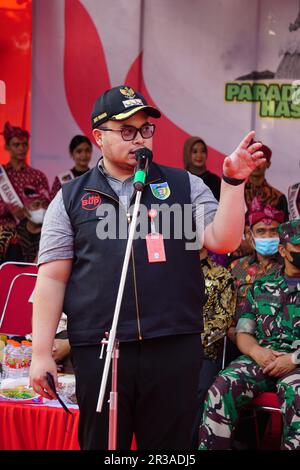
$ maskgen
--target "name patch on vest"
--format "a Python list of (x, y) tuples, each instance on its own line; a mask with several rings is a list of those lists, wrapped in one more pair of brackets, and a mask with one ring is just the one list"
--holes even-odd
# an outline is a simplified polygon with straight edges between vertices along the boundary
[(99, 206), (101, 202), (101, 198), (100, 195), (93, 193), (85, 193), (81, 199), (81, 201), (82, 209), (87, 210), (94, 210)]
[(150, 184), (150, 187), (153, 195), (157, 198), (161, 200), (163, 200), (167, 199), (170, 195), (171, 194), (169, 186), (167, 182), (162, 182), (164, 183)]

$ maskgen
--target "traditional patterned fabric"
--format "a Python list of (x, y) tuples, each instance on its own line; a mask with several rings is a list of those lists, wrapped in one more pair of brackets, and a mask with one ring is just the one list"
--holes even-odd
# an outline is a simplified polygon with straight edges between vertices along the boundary
[(18, 243), (21, 249), (22, 257), (23, 262), (34, 262), (36, 258), (38, 253), (40, 237), (41, 233), (37, 233), (33, 234), (28, 231), (26, 226), (27, 222), (27, 219), (21, 221), (17, 227), (16, 231)]
[(278, 271), (283, 266), (283, 258), (278, 254), (269, 258), (268, 264), (264, 265), (258, 261), (256, 253), (237, 260), (233, 261), (230, 266), (231, 273), (235, 279), (237, 290), (237, 298), (235, 320), (237, 322), (245, 305), (247, 292), (255, 280), (270, 273)]
[(2, 227), (0, 231), (0, 263), (8, 261), (34, 262), (38, 253), (40, 237), (40, 233), (33, 234), (28, 231), (26, 226), (27, 222), (27, 219), (23, 219), (17, 227)]
[(27, 207), (33, 202), (37, 201), (50, 203), (50, 198), (49, 191), (45, 188), (41, 187), (39, 188), (35, 188), (31, 186), (25, 186), (23, 190), (23, 197), (22, 199), (25, 206)]
[(284, 222), (284, 212), (277, 209), (269, 204), (263, 205), (259, 197), (255, 197), (251, 202), (250, 209), (248, 215), (248, 219), (250, 227), (257, 223), (261, 221), (267, 225), (271, 224), (274, 220), (280, 223)]
[(10, 140), (15, 137), (22, 139), (24, 138), (28, 140), (30, 136), (29, 132), (26, 130), (19, 127), (13, 126), (7, 121), (4, 126), (3, 134), (4, 138), (6, 144), (9, 144)]
[(275, 208), (284, 212), (285, 216), (285, 220), (288, 220), (288, 207), (287, 200), (284, 194), (277, 189), (271, 186), (265, 179), (261, 185), (257, 186), (252, 185), (249, 180), (245, 186), (245, 200), (248, 211), (252, 210), (251, 209), (251, 203), (255, 197), (259, 197), (259, 198), (264, 206), (268, 204)]
[(10, 226), (0, 226), (0, 263), (4, 262), (8, 248), (11, 243), (16, 243), (16, 233), (14, 228)]
[[(244, 355), (231, 363), (225, 370), (220, 373), (208, 392), (202, 425), (200, 429), (200, 449), (225, 449), (230, 448), (230, 438), (237, 421), (239, 408), (245, 405), (263, 391), (277, 391), (281, 408), (284, 423), (283, 442), (283, 449), (300, 449), (300, 369), (297, 368), (279, 378), (263, 374), (262, 368), (250, 358)], [(237, 326), (238, 332), (248, 332), (254, 335), (260, 346), (288, 353), (298, 349), (295, 341), (300, 339), (300, 280), (294, 288), (289, 289), (282, 272), (275, 272), (255, 281), (252, 287), (248, 292), (245, 308)]]
[(204, 331), (202, 335), (202, 342), (204, 349), (205, 356), (210, 359), (215, 360), (219, 357), (220, 351), (222, 344), (219, 340), (225, 337), (227, 330), (231, 324), (235, 313), (236, 297), (236, 292), (234, 280), (229, 271), (223, 267), (213, 262), (209, 256), (205, 259), (201, 260), (201, 263), (205, 281), (205, 293), (206, 301), (203, 309)]
[[(3, 166), (8, 177), (16, 192), (22, 201), (23, 203), (26, 196), (24, 193), (24, 188), (31, 187), (37, 191), (37, 192), (41, 192), (43, 190), (49, 193), (49, 187), (48, 182), (46, 176), (42, 172), (38, 170), (25, 165), (19, 170), (14, 169), (12, 165), (9, 163)], [(16, 222), (14, 218), (9, 211), (9, 209), (0, 196), (0, 225), (7, 226), (16, 226)]]

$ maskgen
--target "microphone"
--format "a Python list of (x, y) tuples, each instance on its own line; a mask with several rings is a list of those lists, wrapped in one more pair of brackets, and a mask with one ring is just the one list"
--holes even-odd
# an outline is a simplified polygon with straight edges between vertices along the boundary
[(137, 161), (137, 164), (135, 169), (134, 180), (133, 184), (135, 189), (138, 191), (142, 191), (143, 190), (149, 165), (151, 162), (153, 158), (153, 154), (151, 150), (145, 147), (141, 148), (140, 148), (133, 153), (135, 153), (135, 157)]

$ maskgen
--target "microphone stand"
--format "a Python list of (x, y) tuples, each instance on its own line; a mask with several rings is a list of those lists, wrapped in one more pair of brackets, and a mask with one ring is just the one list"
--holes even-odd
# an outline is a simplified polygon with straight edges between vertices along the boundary
[[(116, 302), (111, 331), (107, 334), (108, 340), (105, 338), (101, 341), (102, 345), (100, 358), (102, 358), (104, 345), (107, 345), (107, 350), (105, 362), (96, 410), (98, 412), (102, 411), (104, 397), (106, 389), (108, 375), (112, 358), (113, 358), (112, 381), (112, 389), (110, 393), (109, 406), (110, 406), (109, 417), (109, 441), (108, 450), (116, 450), (117, 438), (117, 405), (118, 401), (117, 384), (117, 363), (119, 356), (119, 345), (116, 339), (116, 332), (124, 290), (133, 241), (137, 223), (137, 218), (139, 210), (141, 197), (145, 182), (150, 158), (146, 156), (141, 155), (137, 171), (136, 170), (133, 184), (136, 190), (136, 197), (134, 207), (127, 243)], [(142, 150), (149, 150), (147, 149), (139, 149)], [(152, 160), (152, 151), (151, 158)]]

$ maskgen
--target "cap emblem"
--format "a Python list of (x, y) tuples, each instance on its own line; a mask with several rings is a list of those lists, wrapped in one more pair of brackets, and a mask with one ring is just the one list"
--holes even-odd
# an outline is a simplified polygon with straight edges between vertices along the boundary
[(120, 88), (120, 92), (127, 98), (129, 99), (134, 98), (135, 94), (135, 92), (132, 88), (126, 87), (122, 88)]

